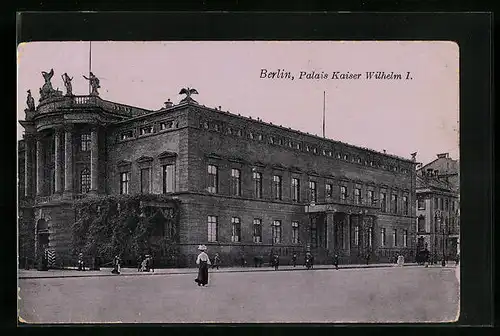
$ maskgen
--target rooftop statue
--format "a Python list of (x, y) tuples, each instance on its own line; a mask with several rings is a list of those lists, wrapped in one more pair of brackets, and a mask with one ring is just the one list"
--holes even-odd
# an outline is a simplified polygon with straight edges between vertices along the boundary
[(91, 91), (90, 95), (94, 96), (98, 96), (99, 95), (98, 90), (99, 87), (100, 89), (100, 82), (98, 78), (91, 72), (90, 73), (89, 77), (86, 77), (84, 74), (83, 76), (85, 79), (89, 81), (91, 87)]
[(72, 77), (70, 78), (67, 73), (65, 73), (60, 77), (62, 77), (64, 84), (66, 88), (66, 96), (71, 96), (73, 95), (72, 90), (72, 84), (71, 82), (73, 78)]
[(35, 109), (35, 105), (34, 98), (33, 98), (30, 90), (27, 90), (27, 94), (28, 93), (26, 102), (27, 106), (27, 110), (30, 111), (34, 111)]
[(42, 75), (45, 81), (45, 82), (42, 87), (39, 91), (40, 95), (40, 99), (38, 100), (42, 101), (48, 98), (59, 96), (62, 96), (62, 92), (58, 90), (54, 90), (52, 86), (51, 79), (52, 78), (54, 74), (54, 70), (52, 69), (48, 72), (42, 71)]
[(198, 94), (198, 92), (196, 89), (187, 87), (188, 88), (182, 88), (179, 94), (184, 94), (187, 96), (180, 101), (183, 102), (187, 102), (189, 101), (197, 103), (196, 102), (191, 96), (193, 94)]

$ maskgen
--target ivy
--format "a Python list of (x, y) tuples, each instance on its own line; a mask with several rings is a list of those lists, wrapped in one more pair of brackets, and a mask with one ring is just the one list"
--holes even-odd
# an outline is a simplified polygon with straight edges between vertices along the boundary
[[(72, 252), (74, 256), (80, 253), (92, 258), (99, 256), (103, 262), (111, 261), (114, 255), (119, 255), (123, 259), (135, 261), (139, 255), (152, 254), (157, 265), (168, 264), (168, 260), (173, 260), (177, 253), (177, 229), (179, 202), (164, 195), (141, 194), (137, 195), (103, 196), (89, 198), (77, 201), (74, 205), (76, 217), (72, 227)], [(160, 208), (147, 202), (162, 203), (173, 209), (172, 216), (164, 216)], [(164, 232), (165, 228), (170, 229), (170, 232)]]

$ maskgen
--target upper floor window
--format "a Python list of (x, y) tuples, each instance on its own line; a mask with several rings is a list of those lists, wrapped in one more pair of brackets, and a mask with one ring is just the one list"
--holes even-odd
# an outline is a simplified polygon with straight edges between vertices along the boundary
[(164, 121), (166, 122), (161, 122), (160, 125), (160, 130), (164, 130), (173, 128), (173, 121)]
[(253, 175), (254, 182), (254, 186), (255, 198), (262, 198), (262, 173), (258, 172), (254, 172)]
[(340, 196), (341, 200), (345, 201), (347, 198), (347, 187), (345, 186), (341, 186), (340, 189)]
[(341, 158), (341, 154), (340, 153), (336, 153), (336, 158), (339, 159)]
[(240, 129), (236, 129), (234, 133), (236, 136), (242, 136), (242, 130)]
[(204, 121), (202, 125), (203, 128), (205, 129), (209, 129), (209, 122), (208, 121)]
[(408, 247), (408, 230), (404, 230), (403, 233), (403, 247)]
[(354, 198), (355, 204), (360, 204), (361, 202), (361, 189), (357, 188), (355, 188), (354, 191)]
[(231, 219), (232, 229), (232, 242), (240, 242), (241, 240), (241, 227), (240, 218), (236, 217), (232, 217)]
[(163, 193), (167, 193), (174, 192), (175, 188), (175, 165), (171, 164), (167, 164), (169, 165), (163, 165), (162, 168), (162, 179)]
[(263, 135), (262, 134), (258, 134), (257, 137), (258, 140), (261, 141), (263, 140)]
[(397, 229), (393, 229), (393, 245), (395, 248), (398, 244)]
[(332, 156), (333, 152), (332, 154), (332, 151), (328, 151), (328, 156)]
[(90, 151), (91, 149), (91, 135), (88, 133), (83, 133), (85, 134), (81, 134), (80, 141), (80, 147), (81, 151)]
[(343, 159), (347, 161), (349, 158), (350, 157), (346, 154), (344, 154)]
[(331, 198), (332, 196), (332, 188), (333, 188), (332, 184), (327, 183), (325, 186), (325, 195), (327, 198)]
[(386, 212), (387, 210), (387, 206), (386, 193), (380, 193), (380, 198), (381, 210), (382, 212)]
[(220, 124), (216, 123), (214, 125), (214, 129), (216, 132), (220, 132), (222, 128)]
[(317, 202), (317, 193), (316, 182), (314, 181), (309, 181), (310, 199), (311, 202)]
[(129, 191), (130, 175), (131, 177), (130, 172), (124, 172), (120, 173), (120, 194), (129, 194)]
[(289, 140), (287, 142), (288, 147), (292, 148), (293, 147), (293, 143)]
[(81, 193), (87, 193), (90, 191), (91, 185), (91, 175), (88, 169), (86, 168), (82, 170), (80, 176), (80, 189)]
[(274, 198), (278, 200), (281, 200), (282, 198), (282, 181), (281, 176), (275, 175), (273, 177), (273, 188)]
[(300, 180), (297, 178), (292, 178), (292, 200), (296, 202), (299, 202), (300, 200)]
[(231, 194), (235, 196), (240, 196), (241, 194), (241, 180), (240, 175), (241, 173), (239, 169), (231, 169)]
[(151, 169), (149, 168), (144, 168), (140, 170), (141, 186), (141, 193), (150, 193), (150, 181)]
[(447, 211), (448, 211), (449, 207), (449, 203), (448, 199), (445, 199), (445, 203), (444, 210)]
[(322, 151), (322, 155), (326, 156), (326, 150), (323, 149)]
[(317, 148), (313, 148), (313, 153), (317, 154)]
[(248, 134), (248, 135), (250, 139), (254, 139), (254, 133), (250, 131)]
[(425, 208), (425, 199), (423, 198), (418, 198), (418, 205), (417, 205), (419, 210), (424, 210)]
[(272, 136), (270, 136), (269, 140), (271, 144), (274, 144), (275, 142), (275, 138)]
[(278, 144), (281, 145), (283, 145), (283, 139), (279, 138), (278, 140)]
[(207, 191), (211, 193), (217, 193), (218, 191), (218, 170), (217, 166), (213, 165), (208, 165), (208, 176), (207, 187)]
[(306, 145), (305, 148), (308, 153), (310, 150), (310, 149), (309, 145)]
[(140, 130), (140, 135), (143, 135), (153, 133), (153, 126), (147, 126), (145, 127), (141, 127)]
[(403, 196), (403, 204), (404, 210), (403, 208), (404, 214), (404, 215), (408, 215), (409, 213), (409, 207), (408, 200), (408, 196)]
[(133, 138), (133, 130), (130, 130), (126, 131), (122, 133), (121, 132), (120, 138), (121, 140), (125, 140), (128, 139)]
[(373, 206), (374, 201), (373, 192), (372, 190), (368, 190), (367, 193), (367, 204), (371, 206), (372, 204)]
[(391, 197), (392, 209), (393, 213), (397, 213), (398, 211), (398, 198), (396, 194), (392, 194)]
[(296, 146), (296, 149), (300, 150), (301, 148), (301, 144), (300, 143), (296, 143), (295, 148)]

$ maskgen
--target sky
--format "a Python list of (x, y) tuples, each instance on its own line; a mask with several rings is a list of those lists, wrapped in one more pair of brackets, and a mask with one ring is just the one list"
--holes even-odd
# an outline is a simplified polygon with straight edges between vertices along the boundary
[[(20, 44), (18, 48), (18, 97), (17, 120), (25, 118), (26, 91), (30, 89), (38, 105), (39, 90), (44, 81), (41, 72), (54, 68), (53, 87), (65, 91), (61, 75), (66, 72), (73, 80), (73, 94), (88, 95), (88, 83), (81, 75), (88, 75), (90, 62), (92, 71), (100, 80), (100, 95), (102, 99), (155, 110), (160, 109), (168, 98), (176, 104), (184, 97), (178, 94), (182, 87), (195, 88), (200, 94), (192, 96), (201, 104), (265, 121), (322, 136), (323, 105), (325, 108), (325, 134), (328, 138), (408, 158), (410, 153), (417, 152), (417, 161), (425, 164), (435, 159), (437, 154), (448, 152), (452, 158), (459, 159), (459, 48), (455, 43), (443, 41), (382, 41), (299, 41), (193, 42), (189, 41), (163, 42), (91, 42), (81, 42), (33, 42)], [(401, 73), (401, 79), (370, 80), (366, 78), (366, 72)], [(279, 71), (291, 74), (289, 78), (262, 78), (264, 68), (268, 74)], [(309, 79), (304, 77), (313, 72), (327, 74), (327, 79)], [(360, 74), (358, 79), (342, 79), (340, 73)], [(17, 122), (17, 139), (22, 137), (23, 129)]]

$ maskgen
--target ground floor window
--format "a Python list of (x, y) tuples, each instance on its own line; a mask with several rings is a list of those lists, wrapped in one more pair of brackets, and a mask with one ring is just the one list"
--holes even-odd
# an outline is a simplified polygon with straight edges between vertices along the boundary
[(298, 244), (299, 242), (299, 224), (297, 221), (293, 221), (292, 224), (292, 244)]
[(218, 239), (217, 216), (208, 216), (208, 241), (211, 242), (216, 242)]
[(253, 242), (256, 243), (261, 243), (262, 241), (262, 229), (261, 220), (259, 219), (254, 219), (253, 222)]
[(281, 221), (277, 220), (276, 219), (273, 223), (272, 232), (273, 243), (276, 244), (280, 244), (281, 242)]
[(231, 219), (232, 227), (232, 242), (240, 242), (241, 240), (241, 227), (240, 218), (236, 217), (234, 217)]

